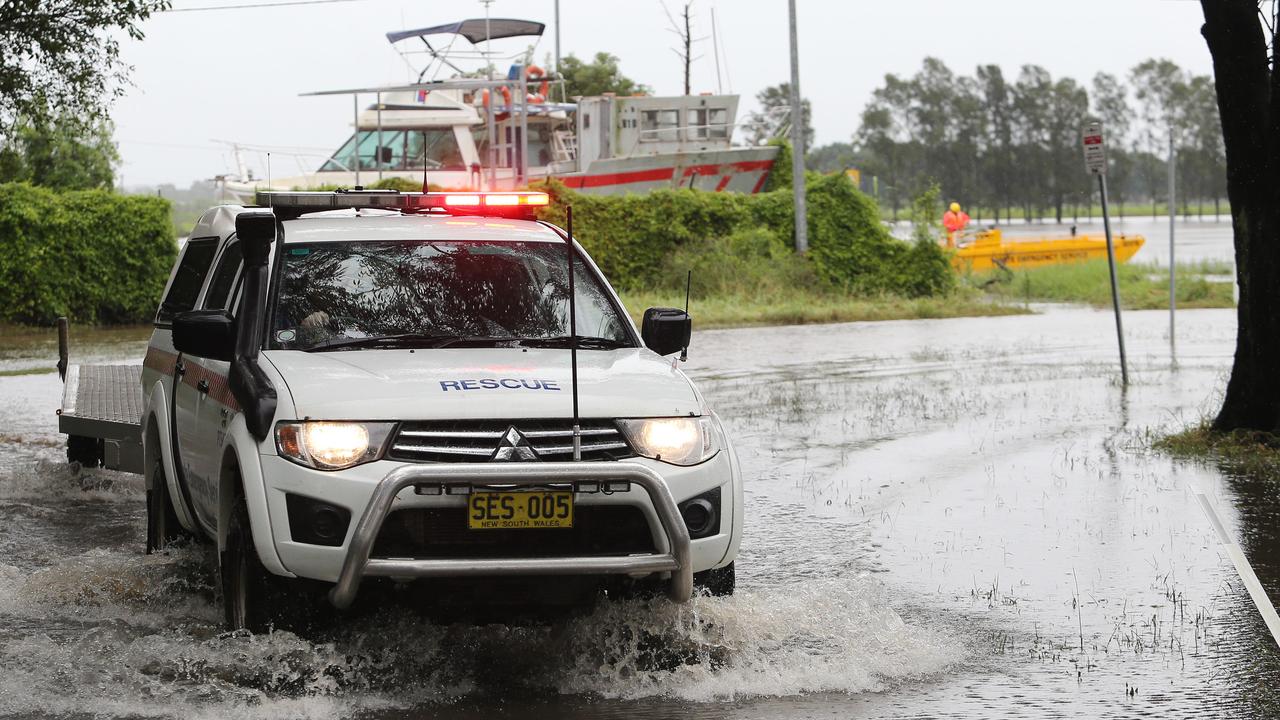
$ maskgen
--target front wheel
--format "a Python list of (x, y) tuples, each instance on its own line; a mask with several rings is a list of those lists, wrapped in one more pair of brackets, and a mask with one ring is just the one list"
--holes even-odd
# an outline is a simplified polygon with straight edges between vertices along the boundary
[(314, 593), (307, 593), (302, 582), (273, 575), (262, 565), (254, 543), (247, 507), (244, 500), (239, 498), (231, 515), (225, 548), (221, 554), (220, 568), (225, 620), (230, 630), (248, 630), (256, 634), (276, 629), (299, 630), (318, 618), (319, 610)]
[(736, 582), (735, 564), (731, 562), (726, 566), (695, 573), (693, 579), (695, 591), (704, 591), (711, 596), (715, 597), (732, 596), (735, 590)]

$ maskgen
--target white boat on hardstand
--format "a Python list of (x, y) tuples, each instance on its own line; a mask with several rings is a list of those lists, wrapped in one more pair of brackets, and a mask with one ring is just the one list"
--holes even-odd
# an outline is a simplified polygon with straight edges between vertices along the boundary
[[(392, 177), (427, 183), (430, 189), (513, 189), (544, 178), (557, 178), (570, 188), (593, 194), (643, 193), (660, 188), (690, 187), (712, 191), (759, 192), (764, 186), (778, 151), (777, 147), (731, 145), (738, 107), (738, 95), (712, 94), (681, 96), (604, 96), (575, 98), (573, 103), (551, 101), (560, 82), (527, 61), (533, 48), (523, 51), (502, 79), (467, 77), (422, 81), (433, 70), (463, 74), (453, 59), (461, 53), (435, 49), (430, 42), (438, 36), (453, 36), (449, 47), (460, 38), (473, 44), (501, 38), (542, 35), (542, 23), (503, 19), (475, 19), (428, 28), (386, 34), (393, 44), (417, 39), (432, 59), (412, 84), (326, 91), (310, 95), (352, 95), (354, 133), (314, 171), (288, 177), (252, 179), (247, 172), (219, 178), (226, 194), (248, 201), (256, 190), (367, 186)], [(361, 96), (375, 101), (361, 108)]]

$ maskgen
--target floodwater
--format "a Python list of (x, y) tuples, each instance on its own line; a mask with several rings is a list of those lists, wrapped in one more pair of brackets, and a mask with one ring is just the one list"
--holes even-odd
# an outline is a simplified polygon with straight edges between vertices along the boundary
[[(1231, 358), (1234, 312), (1206, 310), (1180, 312), (1177, 365), (1170, 360), (1165, 312), (1126, 314), (1132, 381), (1127, 391), (1119, 386), (1111, 315), (1091, 310), (1046, 308), (1042, 315), (697, 332), (687, 366), (734, 436), (745, 471), (747, 522), (734, 598), (699, 598), (686, 607), (634, 600), (543, 625), (433, 625), (400, 608), (378, 612), (319, 637), (226, 635), (212, 595), (208, 556), (198, 549), (143, 556), (143, 494), (139, 478), (102, 471), (80, 472), (65, 465), (53, 414), (60, 390), (56, 374), (0, 376), (0, 716), (490, 718), (577, 717), (1270, 717), (1280, 709), (1280, 656), (1193, 491), (1204, 492), (1256, 568), (1271, 598), (1280, 598), (1276, 485), (1170, 459), (1146, 449), (1152, 434), (1193, 423), (1213, 408)], [(88, 354), (139, 358), (138, 340), (107, 348), (90, 336)], [(34, 351), (11, 348), (7, 362)]]

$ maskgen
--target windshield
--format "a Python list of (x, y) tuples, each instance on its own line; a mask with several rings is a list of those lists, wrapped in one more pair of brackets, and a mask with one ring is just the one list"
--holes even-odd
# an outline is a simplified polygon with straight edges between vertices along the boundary
[(453, 127), (420, 130), (400, 131), (384, 130), (380, 136), (376, 130), (366, 130), (355, 133), (320, 168), (321, 172), (355, 171), (357, 155), (360, 170), (374, 170), (379, 168), (379, 153), (381, 153), (381, 168), (385, 170), (465, 170), (466, 166)]
[[(270, 343), (271, 348), (312, 350), (386, 346), (443, 347), (449, 344), (493, 346), (531, 340), (551, 345), (569, 335), (566, 247), (558, 243), (412, 241), (296, 244), (285, 246)], [(594, 274), (579, 261), (574, 268), (578, 335), (594, 339), (582, 347), (603, 349), (634, 345), (627, 324)]]

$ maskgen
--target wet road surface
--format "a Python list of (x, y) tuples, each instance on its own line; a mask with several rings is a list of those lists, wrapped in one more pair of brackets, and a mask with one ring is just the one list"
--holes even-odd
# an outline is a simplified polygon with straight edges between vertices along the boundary
[[(139, 477), (67, 467), (53, 417), (60, 387), (55, 373), (0, 378), (0, 715), (243, 717), (651, 717), (740, 718), (810, 717), (1268, 717), (1280, 712), (1278, 652), (1191, 488), (1204, 492), (1255, 567), (1270, 598), (1280, 598), (1276, 482), (1171, 460), (1147, 449), (1152, 435), (1190, 424), (1213, 410), (1229, 364), (1234, 328), (1233, 311), (1182, 311), (1176, 367), (1170, 360), (1163, 311), (1126, 314), (1133, 385), (1118, 386), (1112, 319), (1104, 311), (1049, 309), (1042, 315), (698, 332), (687, 367), (733, 434), (745, 469), (747, 517), (736, 596), (673, 607), (661, 601), (615, 603), (584, 616), (536, 626), (433, 625), (401, 609), (372, 614), (319, 637), (229, 635), (221, 632), (205, 552), (195, 549), (143, 556), (143, 495)], [(141, 343), (94, 344), (95, 356), (141, 357)], [(31, 351), (10, 347), (0, 357), (11, 368), (33, 364)]]

